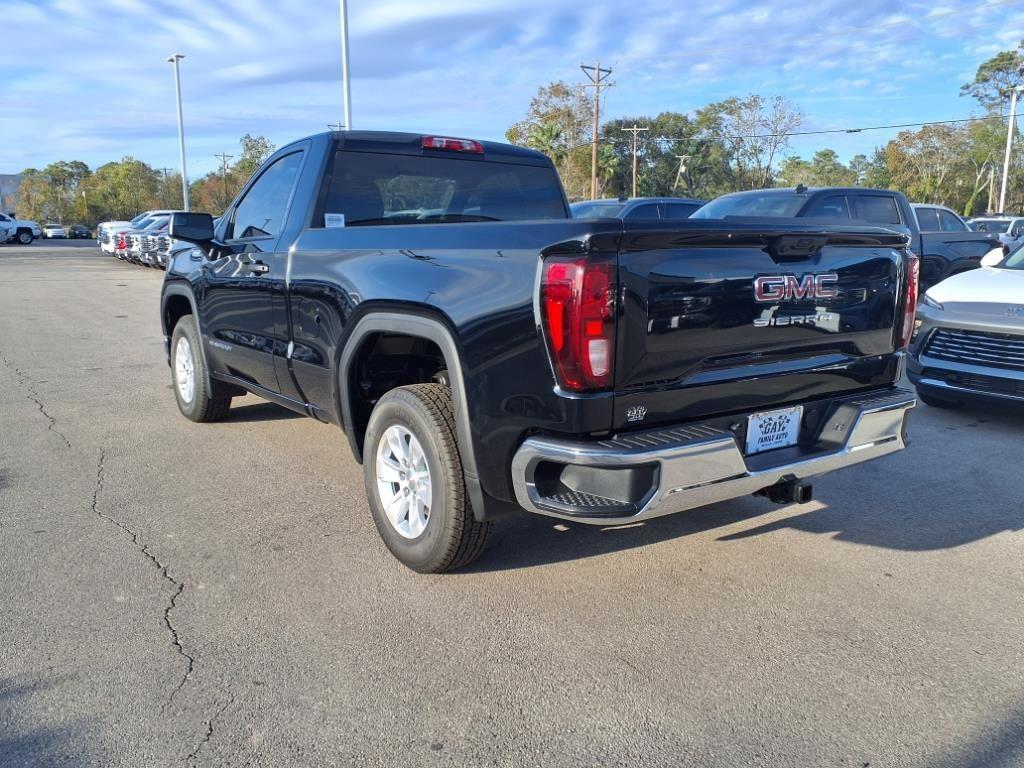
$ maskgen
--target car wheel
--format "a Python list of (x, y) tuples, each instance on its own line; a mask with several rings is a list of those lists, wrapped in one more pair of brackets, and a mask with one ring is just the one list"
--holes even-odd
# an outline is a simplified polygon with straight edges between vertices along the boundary
[(17, 234), (16, 238), (18, 243), (22, 245), (28, 245), (33, 242), (33, 238), (32, 233), (26, 230), (22, 230)]
[(196, 422), (212, 422), (224, 419), (230, 407), (231, 398), (213, 398), (210, 380), (201, 351), (201, 341), (193, 315), (185, 315), (179, 321), (173, 331), (171, 342), (171, 365), (174, 390), (179, 409), (186, 418)]
[(455, 418), (449, 388), (439, 384), (421, 384), (392, 389), (378, 401), (371, 415), (364, 442), (364, 478), (370, 510), (377, 530), (392, 554), (406, 566), (420, 573), (439, 573), (466, 566), (476, 560), (486, 547), (493, 524), (476, 520), (469, 501), (455, 433)]

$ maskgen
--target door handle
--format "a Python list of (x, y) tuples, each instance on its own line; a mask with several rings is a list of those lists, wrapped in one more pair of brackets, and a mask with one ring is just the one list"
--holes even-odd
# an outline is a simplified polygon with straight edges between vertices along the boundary
[(247, 261), (242, 262), (242, 266), (246, 267), (251, 273), (256, 275), (268, 273), (270, 268), (266, 263), (260, 261)]

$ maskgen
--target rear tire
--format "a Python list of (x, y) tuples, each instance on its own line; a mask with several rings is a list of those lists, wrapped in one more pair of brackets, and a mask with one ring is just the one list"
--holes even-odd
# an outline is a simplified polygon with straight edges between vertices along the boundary
[(193, 315), (184, 315), (175, 326), (171, 341), (171, 365), (173, 386), (179, 409), (183, 415), (191, 421), (205, 423), (222, 420), (230, 410), (231, 398), (215, 398), (212, 394), (212, 386), (201, 350), (201, 340)]
[(370, 510), (378, 532), (393, 555), (410, 569), (422, 573), (441, 573), (469, 565), (483, 553), (492, 529), (492, 523), (477, 521), (470, 504), (456, 439), (454, 411), (449, 388), (440, 384), (419, 384), (391, 390), (378, 401), (371, 415), (364, 441), (364, 478)]

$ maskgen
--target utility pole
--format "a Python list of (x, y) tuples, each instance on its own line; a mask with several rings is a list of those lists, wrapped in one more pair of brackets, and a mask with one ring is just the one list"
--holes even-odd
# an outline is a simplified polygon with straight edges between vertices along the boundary
[(185, 55), (174, 53), (166, 60), (173, 64), (177, 106), (177, 114), (179, 138), (180, 159), (182, 179), (183, 207), (186, 212), (190, 210), (187, 173), (186, 168), (185, 149), (179, 69), (179, 62)]
[(994, 195), (994, 163), (989, 163), (988, 197), (986, 213), (991, 213), (993, 209)]
[(344, 117), (345, 130), (351, 130), (351, 107), (349, 61), (348, 24), (347, 4), (346, 0), (340, 0), (340, 27), (342, 62), (343, 97)]
[(677, 155), (675, 156), (679, 161), (679, 166), (673, 186), (671, 191), (675, 192), (681, 179), (686, 171), (686, 161), (692, 157), (691, 155)]
[(607, 78), (611, 75), (612, 70), (608, 68), (602, 68), (598, 59), (595, 66), (580, 65), (581, 69), (591, 82), (583, 87), (591, 87), (595, 88), (594, 103), (594, 116), (592, 154), (591, 199), (596, 199), (597, 191), (597, 167), (599, 136), (600, 96), (602, 86), (610, 87), (611, 83), (606, 83)]
[(226, 207), (230, 200), (228, 199), (227, 178), (226, 179), (228, 161), (234, 157), (226, 153), (222, 153), (213, 155), (221, 160), (222, 187)]
[(632, 198), (637, 197), (637, 157), (638, 149), (637, 145), (639, 133), (649, 131), (649, 127), (640, 127), (635, 124), (632, 126), (621, 130), (632, 133)]
[(1005, 211), (1012, 143), (1013, 134), (1016, 122), (1016, 107), (1019, 93), (1024, 90), (1024, 86), (1018, 86), (1012, 89), (1011, 96), (1011, 104), (1004, 160), (1002, 181), (999, 202), (999, 212), (1001, 213)]

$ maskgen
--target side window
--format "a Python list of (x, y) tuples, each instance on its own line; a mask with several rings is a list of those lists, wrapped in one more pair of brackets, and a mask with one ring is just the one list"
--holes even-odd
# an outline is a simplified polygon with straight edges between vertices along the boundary
[(923, 232), (935, 232), (940, 231), (939, 213), (937, 209), (928, 207), (915, 208), (915, 212), (918, 220), (920, 230)]
[(876, 225), (898, 225), (902, 223), (897, 203), (894, 197), (879, 195), (859, 195), (857, 198), (858, 218)]
[(940, 209), (936, 209), (938, 214), (940, 224), (942, 231), (951, 232), (956, 232), (965, 231), (966, 227), (960, 219), (949, 211)]
[(1024, 235), (1024, 220), (1018, 220), (1013, 226), (1010, 234), (1014, 237), (1019, 237)]
[(653, 203), (639, 205), (631, 210), (624, 217), (625, 219), (634, 220), (640, 219), (645, 220), (655, 220), (659, 219), (658, 205)]
[(811, 203), (803, 217), (816, 218), (833, 218), (850, 219), (850, 212), (847, 200), (845, 195), (828, 195), (820, 197)]
[(249, 189), (234, 211), (227, 238), (234, 239), (271, 237), (280, 234), (292, 189), (294, 185), (303, 152), (295, 152), (279, 159), (266, 169)]
[(666, 210), (665, 218), (673, 220), (679, 220), (688, 219), (700, 206), (695, 204), (677, 203), (669, 203), (665, 206)]

